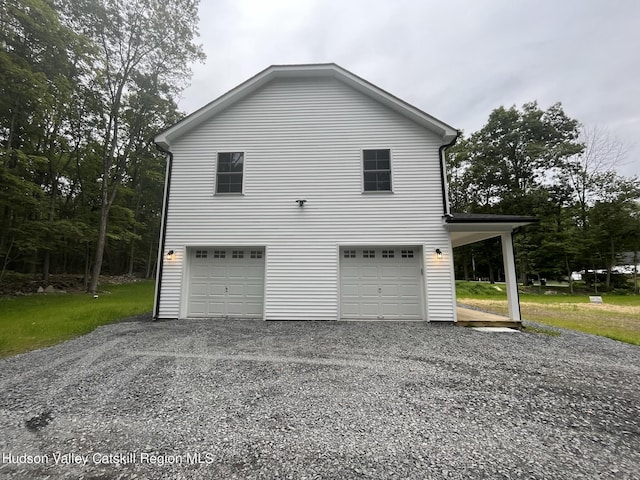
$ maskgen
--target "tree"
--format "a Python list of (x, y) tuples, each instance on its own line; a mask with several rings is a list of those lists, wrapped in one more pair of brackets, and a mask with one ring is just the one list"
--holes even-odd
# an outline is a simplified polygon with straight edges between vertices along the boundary
[(606, 283), (606, 288), (611, 289), (611, 271), (616, 262), (617, 254), (623, 251), (625, 247), (631, 247), (631, 239), (637, 234), (635, 218), (636, 218), (640, 193), (640, 182), (634, 178), (630, 179), (619, 176), (612, 172), (608, 175), (600, 177), (599, 192), (599, 198), (589, 211), (588, 219), (591, 263), (602, 262), (607, 270)]
[(96, 291), (101, 270), (107, 236), (108, 218), (120, 186), (127, 176), (130, 162), (144, 140), (144, 122), (150, 113), (138, 110), (134, 99), (142, 91), (150, 92), (157, 97), (169, 99), (183, 87), (189, 75), (189, 64), (204, 58), (201, 47), (193, 42), (197, 32), (198, 0), (64, 0), (65, 11), (76, 28), (92, 40), (98, 49), (92, 68), (92, 84), (102, 101), (95, 136), (100, 139), (99, 149), (102, 165), (101, 173), (100, 212), (97, 237), (89, 290)]
[(49, 254), (55, 239), (57, 217), (56, 204), (60, 195), (59, 188), (61, 171), (69, 164), (67, 128), (67, 111), (72, 103), (72, 92), (83, 72), (83, 59), (87, 52), (81, 38), (61, 23), (50, 2), (39, 0), (24, 0), (20, 2), (0, 2), (0, 139), (0, 175), (4, 187), (0, 195), (0, 215), (3, 220), (0, 229), (0, 252), (4, 256), (3, 270), (15, 259), (30, 257), (29, 261), (35, 268), (39, 252), (46, 251), (43, 273), (46, 280), (49, 270)]
[(558, 169), (562, 169), (568, 158), (582, 151), (583, 147), (578, 140), (578, 122), (566, 116), (560, 103), (553, 105), (546, 111), (541, 110), (535, 101), (523, 105), (521, 111), (514, 106), (508, 109), (500, 107), (490, 114), (487, 124), (479, 131), (470, 136), (467, 147), (468, 154), (466, 174), (468, 178), (467, 183), (474, 186), (471, 191), (475, 204), (488, 206), (501, 205), (502, 213), (525, 213), (520, 202), (534, 190), (550, 181), (550, 173)]
[(587, 211), (597, 198), (596, 186), (602, 183), (602, 176), (610, 173), (625, 160), (629, 147), (615, 137), (606, 129), (596, 126), (581, 126), (579, 140), (584, 146), (583, 150), (570, 158), (565, 169), (560, 172), (560, 181), (572, 186), (577, 203), (579, 207), (581, 227), (586, 229)]
[[(473, 213), (493, 213), (531, 215), (549, 198), (549, 188), (556, 184), (555, 173), (563, 170), (569, 159), (581, 152), (583, 147), (578, 138), (578, 122), (566, 116), (560, 103), (553, 105), (545, 111), (540, 109), (535, 101), (524, 105), (519, 109), (513, 106), (508, 109), (501, 107), (494, 110), (481, 130), (458, 142), (449, 152), (448, 175), (453, 208)], [(534, 254), (540, 243), (540, 227), (532, 227), (525, 235), (530, 237), (517, 240), (515, 246), (519, 256), (518, 263), (522, 279), (526, 279), (527, 270), (533, 268), (540, 259)]]

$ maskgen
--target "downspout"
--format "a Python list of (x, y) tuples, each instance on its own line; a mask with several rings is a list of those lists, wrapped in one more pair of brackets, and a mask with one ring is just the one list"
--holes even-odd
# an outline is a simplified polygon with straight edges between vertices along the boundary
[(168, 205), (169, 200), (170, 184), (173, 161), (173, 153), (156, 143), (155, 145), (158, 150), (166, 154), (167, 154), (167, 168), (165, 180), (165, 185), (163, 203), (163, 207), (161, 231), (159, 244), (158, 261), (156, 280), (156, 284), (153, 315), (153, 319), (157, 320), (159, 315), (160, 301), (160, 295), (162, 284), (162, 279), (164, 260), (165, 243), (167, 227)]
[(456, 130), (456, 134), (450, 143), (439, 146), (440, 166), (441, 180), (443, 208), (444, 215), (446, 216), (450, 215), (449, 206), (447, 183), (445, 165), (445, 150), (455, 144), (460, 134), (460, 130)]
[[(442, 196), (444, 220), (447, 221), (451, 215), (449, 209), (448, 191), (445, 164), (445, 149), (455, 144), (461, 131), (457, 130), (453, 139), (448, 144), (444, 144), (439, 147), (439, 153)], [(457, 317), (456, 298), (455, 273), (455, 268), (453, 258), (453, 252), (451, 252), (450, 271), (452, 287), (453, 303), (453, 320), (454, 324), (458, 321)], [(448, 233), (449, 241), (449, 245), (451, 245), (451, 233)], [(426, 281), (426, 274), (425, 276), (425, 283)], [(427, 317), (428, 315), (428, 308), (427, 310)], [(427, 302), (428, 298), (424, 301)], [(427, 293), (427, 298), (429, 294)]]

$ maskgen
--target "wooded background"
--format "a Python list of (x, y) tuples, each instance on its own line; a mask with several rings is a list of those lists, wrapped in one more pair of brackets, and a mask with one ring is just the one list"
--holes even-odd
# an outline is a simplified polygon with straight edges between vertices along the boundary
[[(117, 276), (125, 273), (148, 277), (155, 273), (165, 172), (165, 155), (153, 148), (152, 137), (181, 118), (176, 98), (190, 80), (190, 65), (205, 59), (197, 42), (198, 0), (0, 0), (0, 286), (9, 272), (39, 274), (46, 285), (52, 272), (82, 274), (87, 291), (96, 291), (100, 272)], [(618, 176), (616, 166), (627, 159), (625, 144), (604, 127), (587, 127), (566, 116), (560, 103), (543, 110), (534, 102), (518, 107), (497, 107), (481, 130), (462, 138), (449, 150), (447, 168), (453, 212), (535, 215), (542, 221), (515, 236), (518, 271), (523, 281), (531, 277), (570, 278), (572, 270), (607, 269), (606, 288), (615, 287), (609, 268), (619, 263), (619, 253), (640, 250), (639, 179)], [(500, 243), (488, 241), (455, 250), (457, 277), (501, 279)]]

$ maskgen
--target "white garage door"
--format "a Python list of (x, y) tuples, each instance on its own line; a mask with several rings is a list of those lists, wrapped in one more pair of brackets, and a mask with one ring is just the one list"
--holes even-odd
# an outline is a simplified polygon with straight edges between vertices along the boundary
[(342, 248), (340, 252), (341, 272), (341, 315), (343, 319), (423, 320), (420, 249), (413, 247), (357, 248)]
[(188, 317), (194, 317), (263, 318), (264, 278), (264, 250), (260, 248), (198, 248), (190, 251), (190, 279), (188, 291)]

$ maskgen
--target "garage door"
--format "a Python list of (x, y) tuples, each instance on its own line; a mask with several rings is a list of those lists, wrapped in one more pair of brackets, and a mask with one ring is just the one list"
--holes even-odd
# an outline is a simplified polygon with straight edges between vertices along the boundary
[(264, 276), (264, 250), (260, 248), (200, 248), (190, 250), (190, 279), (188, 291), (188, 317), (194, 317), (263, 318)]
[(423, 320), (420, 251), (417, 247), (388, 247), (386, 248), (344, 248), (340, 250), (341, 262), (341, 315), (343, 319)]

